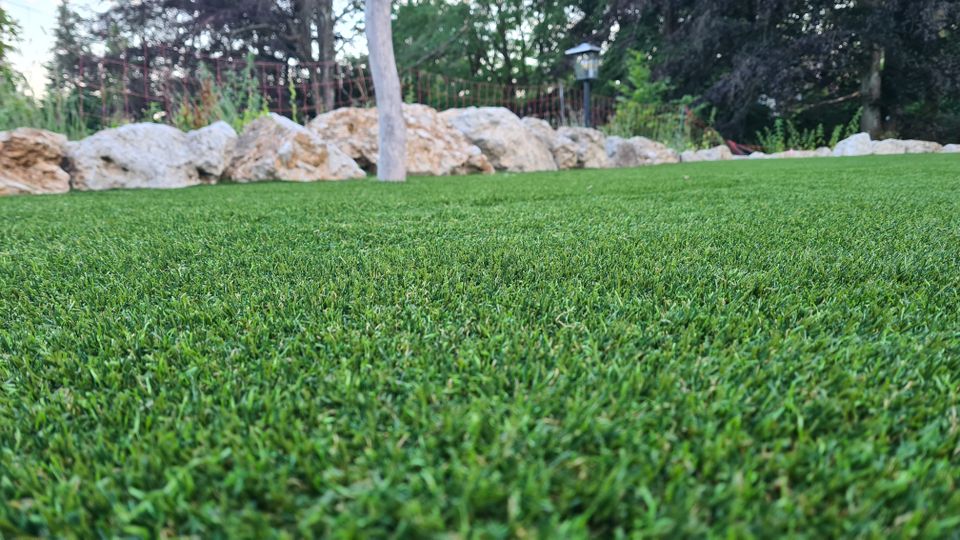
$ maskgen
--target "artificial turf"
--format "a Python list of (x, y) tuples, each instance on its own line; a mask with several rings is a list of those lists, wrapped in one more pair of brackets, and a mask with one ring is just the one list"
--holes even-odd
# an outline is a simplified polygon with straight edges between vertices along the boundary
[(939, 155), (678, 165), (629, 170), (410, 180), (406, 185), (355, 183), (222, 185), (175, 191), (135, 191), (6, 198), (0, 207), (0, 536), (133, 537), (529, 538), (626, 537), (958, 537), (960, 515), (960, 156)]

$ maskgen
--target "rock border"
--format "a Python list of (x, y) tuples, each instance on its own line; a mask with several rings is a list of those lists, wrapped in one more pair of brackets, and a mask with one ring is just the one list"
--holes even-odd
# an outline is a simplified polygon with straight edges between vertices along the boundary
[[(72, 190), (175, 188), (222, 182), (287, 181), (309, 182), (362, 178), (376, 167), (376, 110), (343, 108), (321, 115), (304, 127), (278, 114), (269, 114), (249, 124), (239, 136), (230, 125), (220, 122), (186, 133), (168, 125), (148, 123), (132, 124), (102, 131), (80, 141), (69, 142), (60, 134), (25, 127), (0, 134), (0, 195), (63, 193)], [(625, 138), (605, 135), (598, 130), (574, 127), (552, 128), (544, 119), (521, 118), (503, 107), (473, 107), (440, 112), (423, 105), (404, 105), (412, 142), (407, 155), (409, 169), (417, 174), (451, 175), (549, 171), (576, 169), (632, 168), (663, 164), (751, 159), (786, 159), (930, 153), (960, 153), (960, 144), (943, 145), (927, 141), (890, 139), (875, 141), (866, 133), (858, 133), (839, 142), (836, 147), (734, 156), (726, 145), (678, 153), (663, 144), (643, 137)]]

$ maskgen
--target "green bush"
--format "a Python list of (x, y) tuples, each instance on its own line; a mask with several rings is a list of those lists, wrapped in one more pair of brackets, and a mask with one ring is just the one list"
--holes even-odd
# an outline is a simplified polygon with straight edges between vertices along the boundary
[(89, 135), (92, 131), (85, 122), (85, 116), (82, 112), (82, 97), (76, 93), (49, 93), (39, 100), (35, 99), (26, 89), (26, 82), (20, 74), (10, 73), (6, 76), (0, 76), (0, 131), (24, 127), (38, 128), (63, 134), (72, 139), (78, 139)]
[(826, 138), (823, 124), (818, 124), (815, 128), (799, 129), (793, 121), (789, 119), (776, 118), (772, 127), (765, 128), (756, 134), (757, 141), (765, 153), (777, 153), (789, 150), (814, 150), (821, 147), (828, 146), (832, 148), (841, 140), (859, 132), (859, 124), (863, 109), (859, 109), (849, 123), (835, 126), (829, 139)]
[(723, 138), (711, 127), (713, 112), (709, 115), (710, 121), (703, 121), (700, 117), (706, 110), (706, 105), (695, 105), (696, 99), (689, 95), (679, 99), (669, 100), (664, 97), (672, 90), (669, 80), (654, 80), (646, 54), (633, 51), (628, 61), (627, 90), (618, 100), (617, 110), (609, 125), (604, 129), (610, 134), (624, 137), (643, 136), (666, 144), (678, 150), (694, 149), (714, 146), (723, 143)]
[(207, 69), (201, 68), (199, 74), (200, 86), (197, 92), (180, 94), (177, 99), (178, 104), (171, 121), (177, 127), (186, 131), (201, 128), (221, 120), (227, 122), (240, 133), (246, 125), (263, 116), (269, 114), (269, 101), (262, 93), (253, 72), (253, 60), (249, 57), (246, 66), (241, 72), (228, 72), (222, 77), (222, 82), (218, 83)]

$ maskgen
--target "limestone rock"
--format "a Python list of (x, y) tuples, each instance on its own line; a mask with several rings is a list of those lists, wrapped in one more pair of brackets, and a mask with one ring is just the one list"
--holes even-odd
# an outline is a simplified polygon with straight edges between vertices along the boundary
[(833, 150), (827, 147), (821, 147), (814, 150), (790, 150), (769, 154), (761, 152), (755, 152), (749, 155), (749, 159), (785, 159), (812, 158), (829, 157), (833, 156)]
[(496, 170), (517, 172), (550, 171), (558, 170), (550, 147), (530, 132), (516, 115), (506, 108), (498, 107), (471, 107), (464, 109), (451, 109), (440, 114), (482, 151)]
[(871, 155), (874, 150), (873, 143), (868, 133), (858, 133), (839, 142), (833, 151), (833, 155), (838, 157), (851, 156), (860, 156)]
[(577, 160), (576, 168), (585, 168), (589, 169), (602, 168), (608, 168), (610, 163), (605, 146), (605, 134), (595, 129), (579, 127), (562, 127), (557, 130), (558, 135), (574, 142), (576, 150)]
[(275, 114), (261, 117), (248, 125), (238, 140), (233, 160), (226, 173), (228, 177), (237, 182), (247, 182), (281, 180), (304, 182), (326, 180), (340, 180), (365, 177), (364, 173), (357, 163), (335, 145), (324, 141), (313, 132), (285, 117)]
[[(471, 144), (461, 132), (453, 128), (436, 110), (424, 105), (403, 105), (403, 112), (407, 129), (407, 172), (412, 175), (456, 175), (476, 173), (493, 173), (493, 167), (477, 146)], [(378, 122), (376, 109), (342, 108), (320, 115), (307, 126), (323, 140), (334, 144), (366, 170), (375, 173), (378, 156)]]
[(201, 177), (218, 179), (224, 174), (232, 159), (238, 140), (238, 136), (233, 127), (225, 122), (220, 121), (204, 128), (189, 132), (187, 136), (188, 142), (194, 154), (196, 167)]
[(187, 135), (174, 127), (159, 124), (144, 123), (127, 125), (99, 132), (81, 141), (67, 144), (67, 159), (73, 188), (79, 190), (102, 190), (120, 188), (179, 188), (211, 182), (216, 179), (201, 176), (195, 161), (195, 154)]
[(942, 148), (941, 152), (946, 153), (960, 153), (960, 144), (947, 144)]
[(27, 194), (43, 194), (64, 193), (69, 191), (69, 175), (61, 167), (67, 140), (64, 136), (46, 131), (28, 128), (20, 128), (7, 132), (0, 132), (0, 195)]
[(880, 155), (935, 153), (940, 152), (942, 148), (940, 144), (933, 142), (914, 140), (887, 139), (880, 141), (873, 141), (873, 154)]
[(816, 151), (810, 150), (787, 150), (787, 151), (771, 154), (770, 157), (776, 159), (786, 159), (809, 158), (817, 157)]
[(605, 148), (611, 167), (625, 168), (672, 163), (677, 163), (681, 160), (678, 153), (661, 143), (642, 137), (634, 137), (627, 139), (620, 137), (613, 136), (606, 139)]
[(686, 162), (697, 162), (710, 161), (733, 160), (733, 155), (730, 149), (725, 145), (721, 145), (716, 147), (708, 149), (694, 151), (690, 150), (686, 151), (681, 154), (681, 161)]
[(576, 168), (578, 163), (578, 148), (576, 143), (566, 136), (562, 136), (546, 121), (538, 118), (530, 117), (526, 117), (521, 120), (525, 127), (544, 144), (549, 148), (552, 154), (556, 165), (558, 169), (563, 170)]

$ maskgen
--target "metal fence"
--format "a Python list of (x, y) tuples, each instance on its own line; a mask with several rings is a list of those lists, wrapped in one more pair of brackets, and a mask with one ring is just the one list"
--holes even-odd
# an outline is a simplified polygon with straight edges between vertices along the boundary
[[(73, 77), (54, 74), (55, 80), (64, 88), (68, 87), (80, 95), (80, 122), (108, 125), (123, 121), (165, 118), (169, 121), (187, 101), (202, 99), (205, 87), (243, 84), (257, 89), (270, 111), (303, 119), (329, 108), (374, 106), (375, 92), (369, 72), (361, 65), (250, 61), (193, 55), (167, 54), (162, 50), (154, 55), (145, 51), (135, 57), (86, 56), (79, 58)], [(582, 117), (582, 88), (560, 83), (536, 86), (470, 81), (419, 71), (401, 72), (404, 101), (422, 103), (441, 110), (473, 106), (504, 106), (518, 115), (542, 118), (554, 125), (577, 125)], [(594, 94), (592, 101), (592, 116), (596, 125), (604, 125), (615, 112), (615, 99)], [(325, 69), (331, 73), (325, 80), (320, 75)], [(325, 101), (333, 107), (323, 107)]]

